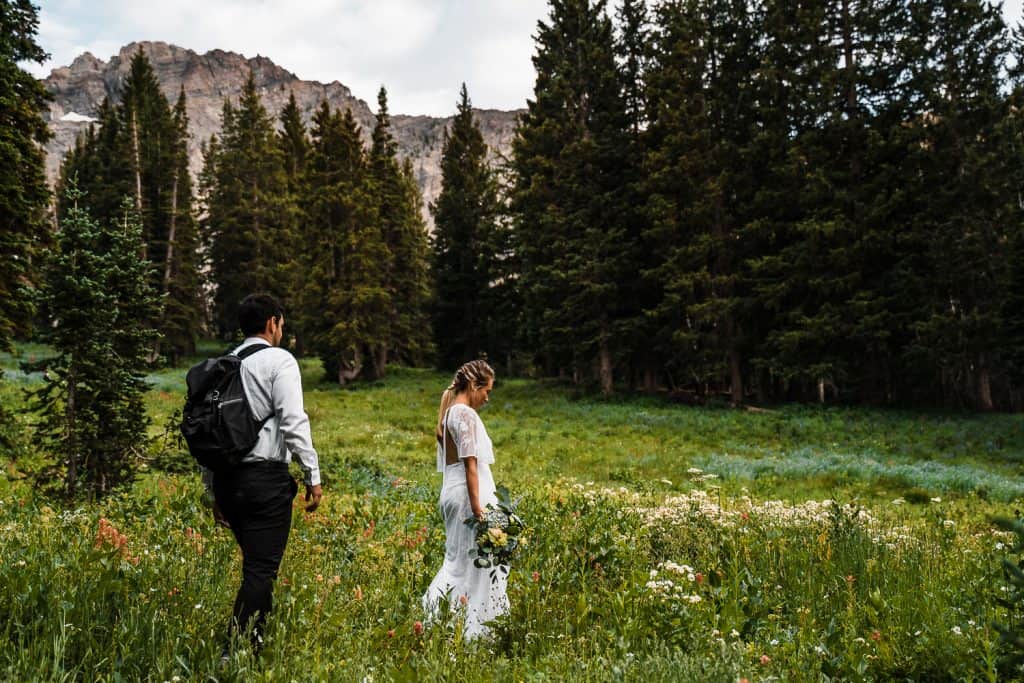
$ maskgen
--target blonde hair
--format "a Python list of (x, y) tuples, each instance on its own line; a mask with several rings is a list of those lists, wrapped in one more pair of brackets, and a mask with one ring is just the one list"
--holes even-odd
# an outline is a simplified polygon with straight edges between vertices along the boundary
[(444, 416), (454, 401), (457, 395), (469, 389), (479, 389), (487, 385), (489, 381), (494, 379), (495, 373), (492, 367), (485, 360), (480, 359), (466, 362), (457, 370), (451, 383), (444, 391), (441, 398), (435, 435), (440, 442), (444, 437), (443, 424)]

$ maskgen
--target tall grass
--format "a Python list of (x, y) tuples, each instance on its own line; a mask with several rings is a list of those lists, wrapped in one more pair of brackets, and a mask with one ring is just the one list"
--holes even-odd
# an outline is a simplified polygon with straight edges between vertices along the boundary
[[(529, 547), (510, 579), (511, 614), (497, 623), (493, 642), (465, 644), (457, 617), (416, 629), (424, 617), (418, 601), (443, 557), (443, 528), (437, 508), (431, 430), (444, 377), (428, 371), (396, 370), (384, 381), (343, 391), (320, 381), (318, 364), (302, 361), (307, 403), (327, 482), (324, 506), (313, 515), (297, 508), (265, 651), (257, 660), (244, 649), (224, 668), (218, 659), (240, 569), (231, 534), (213, 526), (195, 473), (167, 471), (191, 465), (177, 450), (149, 463), (130, 493), (68, 510), (35, 494), (32, 479), (46, 460), (28, 446), (0, 481), (0, 680), (569, 680), (573, 681), (902, 680), (1008, 680), (1019, 674), (998, 665), (996, 623), (1005, 619), (1000, 559), (1008, 536), (991, 528), (991, 515), (1011, 515), (1020, 494), (1021, 426), (1008, 416), (972, 417), (793, 407), (760, 414), (676, 406), (645, 398), (604, 401), (575, 397), (560, 385), (519, 380), (501, 381), (483, 417), (496, 444), (496, 477), (524, 496), (520, 508), (532, 528)], [(149, 400), (155, 437), (182, 403), (182, 369), (153, 373)], [(0, 387), (3, 404), (16, 408), (25, 380), (8, 378)]]

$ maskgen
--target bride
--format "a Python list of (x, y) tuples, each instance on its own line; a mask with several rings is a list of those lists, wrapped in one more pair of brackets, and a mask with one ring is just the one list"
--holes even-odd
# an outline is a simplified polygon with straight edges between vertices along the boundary
[(493, 578), (489, 569), (475, 567), (469, 551), (476, 547), (474, 529), (464, 521), (472, 517), (482, 518), (488, 504), (497, 504), (494, 481), (490, 469), (494, 459), (492, 443), (477, 412), (488, 401), (494, 380), (494, 371), (484, 360), (475, 360), (461, 366), (442, 396), (436, 430), (438, 471), (443, 473), (443, 483), (440, 495), (440, 507), (446, 530), (445, 559), (422, 599), (427, 614), (435, 617), (442, 599), (446, 599), (452, 611), (464, 610), (464, 636), (468, 640), (488, 633), (487, 622), (509, 610), (509, 604), (506, 593), (507, 573), (495, 572)]

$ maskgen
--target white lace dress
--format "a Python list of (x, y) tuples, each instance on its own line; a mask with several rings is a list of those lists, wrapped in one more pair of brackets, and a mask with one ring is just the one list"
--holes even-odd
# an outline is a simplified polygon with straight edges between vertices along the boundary
[(458, 450), (458, 462), (446, 466), (446, 440), (437, 446), (437, 469), (444, 474), (440, 498), (440, 508), (446, 531), (445, 556), (443, 563), (422, 599), (424, 608), (430, 617), (436, 614), (441, 600), (446, 597), (452, 612), (464, 611), (464, 636), (468, 640), (488, 633), (487, 622), (509, 610), (509, 603), (506, 593), (507, 573), (485, 569), (475, 567), (469, 551), (475, 547), (474, 530), (463, 522), (473, 516), (467, 489), (464, 458), (475, 455), (477, 462), (479, 501), (483, 509), (488, 503), (497, 504), (495, 485), (490, 467), (494, 460), (492, 443), (476, 411), (463, 404), (453, 404), (443, 422)]

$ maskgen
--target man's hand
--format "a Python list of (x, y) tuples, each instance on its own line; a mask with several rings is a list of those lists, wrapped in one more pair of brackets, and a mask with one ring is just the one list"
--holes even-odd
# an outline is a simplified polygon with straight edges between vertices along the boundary
[(306, 491), (305, 500), (307, 504), (305, 508), (307, 512), (314, 512), (318, 507), (322, 498), (322, 488), (320, 484), (313, 486), (306, 486)]
[(226, 528), (230, 528), (230, 524), (226, 518), (216, 502), (214, 502), (212, 506), (213, 515), (215, 520), (216, 524), (222, 526)]

